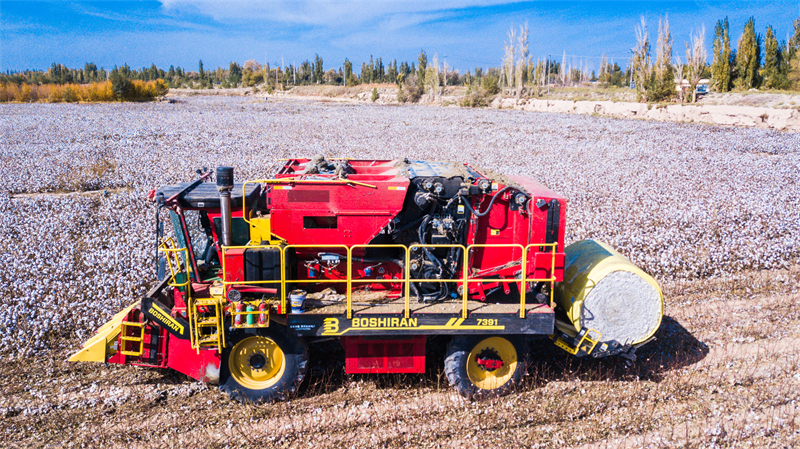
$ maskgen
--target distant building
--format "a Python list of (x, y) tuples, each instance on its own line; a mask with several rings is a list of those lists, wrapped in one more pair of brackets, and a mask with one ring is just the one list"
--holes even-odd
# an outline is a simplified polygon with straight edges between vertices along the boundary
[[(709, 90), (710, 79), (700, 79), (696, 87), (696, 91), (697, 95), (708, 94)], [(691, 94), (691, 85), (689, 81), (684, 78), (680, 83), (676, 83), (676, 91), (681, 92), (685, 95)]]

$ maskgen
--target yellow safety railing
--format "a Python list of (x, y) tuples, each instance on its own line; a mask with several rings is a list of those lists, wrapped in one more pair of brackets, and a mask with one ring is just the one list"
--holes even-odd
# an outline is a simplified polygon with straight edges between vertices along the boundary
[[(525, 297), (527, 288), (526, 275), (527, 274), (526, 265), (527, 260), (525, 248), (520, 244), (472, 244), (467, 247), (467, 251), (478, 248), (512, 248), (519, 249), (520, 251), (522, 269), (521, 274), (521, 279), (511, 278), (471, 278), (468, 273), (465, 277), (465, 284), (464, 289), (467, 290), (470, 283), (496, 282), (501, 283), (512, 283), (521, 282), (520, 295), (520, 318), (525, 318)], [(466, 309), (466, 300), (463, 307)]]
[[(545, 243), (541, 244), (530, 244), (525, 247), (525, 252), (524, 259), (527, 261), (530, 248), (550, 248), (549, 251), (551, 256), (550, 277), (548, 278), (534, 278), (526, 279), (527, 274), (525, 269), (523, 269), (523, 285), (527, 282), (549, 282), (550, 286), (549, 291), (549, 305), (552, 309), (554, 305), (553, 296), (554, 284), (556, 280), (555, 273), (557, 243)], [(536, 252), (543, 253), (548, 251), (537, 250)]]
[[(199, 350), (199, 342), (197, 334), (197, 319), (196, 305), (192, 294), (190, 273), (191, 269), (188, 263), (188, 248), (177, 248), (174, 240), (170, 237), (163, 241), (158, 250), (165, 253), (168, 266), (169, 266), (171, 279), (168, 285), (178, 288), (183, 288), (185, 293), (185, 300), (188, 317), (191, 348)], [(178, 282), (176, 278), (179, 273), (185, 273), (186, 278), (184, 282)], [(181, 266), (179, 254), (182, 254), (184, 262), (185, 270)], [(217, 331), (220, 332), (218, 327)]]
[[(169, 283), (170, 286), (179, 288), (188, 287), (190, 283), (190, 275), (191, 269), (188, 263), (188, 248), (177, 248), (174, 239), (171, 237), (164, 240), (158, 247), (158, 251), (165, 253), (167, 263), (170, 270), (171, 281)], [(186, 280), (181, 283), (177, 282), (176, 277), (180, 272), (185, 272), (186, 276)], [(180, 260), (178, 256), (182, 252), (184, 262), (184, 266), (186, 266), (186, 270), (182, 269)], [(187, 295), (190, 295), (190, 289), (187, 289)]]
[[(225, 297), (231, 285), (280, 284), (279, 292), (281, 309), (286, 314), (287, 283), (346, 284), (347, 318), (352, 318), (352, 288), (354, 284), (367, 283), (401, 283), (404, 287), (404, 317), (410, 318), (410, 283), (459, 283), (462, 287), (462, 317), (467, 318), (469, 313), (468, 306), (469, 284), (483, 282), (520, 283), (520, 305), (519, 318), (525, 318), (526, 291), (528, 282), (550, 282), (549, 292), (550, 306), (553, 307), (553, 294), (555, 275), (557, 243), (541, 243), (524, 246), (520, 244), (475, 244), (466, 246), (458, 244), (414, 244), (409, 246), (388, 244), (384, 245), (332, 245), (314, 244), (292, 245), (254, 245), (222, 247), (223, 282)], [(346, 258), (346, 275), (344, 279), (287, 279), (285, 270), (286, 258), (286, 251), (297, 248), (325, 250), (333, 249), (332, 253)], [(255, 248), (276, 248), (280, 250), (280, 260), (281, 272), (280, 279), (253, 281), (232, 281), (228, 279), (225, 252), (234, 249), (253, 249)], [(458, 278), (444, 279), (411, 279), (411, 254), (415, 248), (439, 249), (444, 248), (461, 248), (460, 262), (463, 273)], [(367, 248), (394, 248), (403, 250), (404, 274), (402, 279), (391, 278), (383, 279), (363, 278), (353, 279), (353, 251)], [(479, 248), (507, 248), (518, 249), (521, 253), (521, 271), (519, 277), (503, 278), (497, 277), (493, 278), (473, 277), (469, 275), (469, 257), (470, 251)], [(536, 278), (528, 277), (528, 259), (532, 247), (539, 253), (549, 253), (550, 257), (549, 278)], [(260, 311), (241, 312), (246, 315), (256, 315)]]
[[(466, 288), (467, 270), (466, 246), (458, 244), (411, 244), (406, 255), (406, 262), (405, 266), (406, 282), (411, 283), (425, 283), (442, 282), (449, 283), (453, 282), (460, 283), (464, 286), (462, 293), (463, 308), (462, 313), (462, 318), (467, 318), (468, 314), (468, 309), (467, 305), (468, 297), (468, 289)], [(460, 279), (410, 279), (410, 254), (414, 248), (461, 248), (461, 255), (462, 275)], [(405, 317), (410, 318), (410, 298), (407, 293), (405, 300)]]
[[(322, 284), (331, 283), (329, 284), (345, 283), (347, 287), (347, 300), (349, 305), (351, 300), (350, 284), (351, 280), (351, 263), (350, 250), (347, 245), (334, 245), (300, 244), (302, 245), (287, 245), (283, 247), (284, 254), (287, 250), (295, 248), (316, 249), (334, 249), (343, 251), (347, 266), (346, 271), (347, 274), (346, 279), (303, 279), (283, 280), (281, 284), (284, 284), (281, 291), (285, 291), (285, 284), (289, 282), (300, 283), (317, 283)], [(281, 295), (281, 310), (286, 312), (286, 295)], [(282, 257), (282, 268), (284, 262)], [(285, 276), (282, 273), (282, 278)]]
[[(243, 246), (222, 246), (222, 264), (224, 293), (224, 297), (227, 298), (229, 287), (231, 285), (247, 285), (270, 284), (280, 284), (280, 289), (278, 293), (281, 297), (285, 297), (286, 293), (284, 288), (285, 284), (285, 254), (284, 247), (280, 245), (245, 245)], [(250, 249), (257, 249), (274, 248), (279, 250), (280, 258), (280, 265), (281, 277), (280, 281), (276, 280), (244, 281), (232, 281), (228, 280), (228, 271), (226, 268), (226, 252), (230, 250), (239, 249), (245, 250)]]
[[(394, 244), (382, 244), (378, 245), (354, 245), (349, 248), (348, 257), (349, 262), (347, 280), (348, 278), (347, 311), (347, 318), (352, 319), (352, 297), (351, 292), (353, 283), (402, 283), (404, 287), (403, 290), (405, 298), (405, 303), (408, 304), (409, 285), (408, 276), (404, 273), (404, 279), (396, 279), (392, 278), (386, 279), (375, 279), (369, 278), (353, 279), (352, 274), (352, 254), (355, 249), (365, 248), (391, 248), (403, 250), (403, 256), (401, 260), (408, 261), (408, 256), (409, 248), (404, 245)], [(406, 318), (409, 318), (408, 306), (405, 308)]]

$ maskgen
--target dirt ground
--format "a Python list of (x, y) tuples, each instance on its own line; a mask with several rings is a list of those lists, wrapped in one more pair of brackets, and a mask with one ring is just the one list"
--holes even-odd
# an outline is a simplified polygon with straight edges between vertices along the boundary
[(232, 402), (219, 390), (171, 371), (107, 365), (65, 363), (68, 351), (21, 360), (0, 362), (0, 415), (3, 421), (4, 444), (8, 447), (398, 447), (725, 447), (793, 447), (800, 442), (800, 266), (791, 270), (761, 271), (726, 279), (675, 282), (663, 281), (667, 304), (666, 314), (655, 341), (639, 349), (637, 361), (629, 366), (620, 359), (594, 360), (576, 359), (552, 345), (547, 338), (532, 341), (531, 365), (524, 383), (510, 396), (479, 402), (466, 401), (448, 388), (442, 369), (444, 339), (435, 338), (430, 341), (426, 375), (345, 375), (342, 350), (335, 341), (312, 345), (310, 371), (297, 396), (286, 402), (257, 406)]
[[(335, 86), (299, 86), (285, 91), (277, 90), (269, 94), (262, 88), (255, 92), (250, 88), (210, 89), (171, 89), (168, 97), (183, 97), (201, 95), (246, 96), (282, 98), (370, 102), (373, 88), (377, 89), (381, 96), (376, 102), (396, 102), (397, 85), (392, 84), (368, 84), (351, 87)], [(782, 109), (800, 109), (800, 92), (784, 91), (768, 91), (762, 92), (754, 90), (746, 92), (709, 93), (698, 97), (698, 104), (763, 107)], [(630, 89), (613, 87), (607, 88), (573, 87), (560, 87), (554, 86), (549, 89), (541, 88), (533, 98), (553, 100), (636, 102), (635, 92)], [(465, 94), (468, 88), (461, 86), (452, 86), (445, 89), (436, 103), (447, 104), (457, 104)], [(431, 100), (423, 98), (422, 102)]]

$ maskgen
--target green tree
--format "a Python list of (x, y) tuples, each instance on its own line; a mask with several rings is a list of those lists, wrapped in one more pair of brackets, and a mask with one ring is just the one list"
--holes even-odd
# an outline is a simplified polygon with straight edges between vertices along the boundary
[(783, 65), (784, 67), (782, 52), (773, 30), (771, 26), (768, 26), (764, 41), (764, 67), (761, 73), (764, 84), (767, 88), (779, 89), (787, 86), (788, 82), (784, 75)]
[(425, 82), (425, 77), (427, 66), (427, 55), (424, 50), (421, 49), (418, 59), (417, 76), (418, 76), (417, 83), (420, 87), (424, 86)]
[(787, 78), (791, 88), (800, 89), (800, 18), (793, 21), (794, 27), (794, 32), (787, 45), (786, 50), (786, 66)]
[(657, 44), (656, 49), (656, 60), (651, 77), (649, 90), (648, 101), (663, 101), (668, 100), (676, 95), (675, 76), (674, 77), (675, 70), (672, 64), (672, 40), (669, 28), (669, 22), (668, 17), (659, 20), (659, 27)]
[(242, 69), (240, 65), (236, 62), (231, 62), (229, 65), (228, 80), (232, 85), (237, 86), (240, 82), (242, 78)]
[(494, 95), (499, 93), (500, 89), (499, 80), (498, 76), (494, 75), (488, 75), (481, 78), (481, 87), (487, 95)]
[(787, 48), (787, 54), (786, 56), (787, 60), (792, 59), (800, 53), (800, 18), (793, 21), (794, 29), (793, 34), (788, 43)]
[(370, 54), (370, 62), (368, 67), (369, 69), (368, 77), (368, 81), (366, 82), (370, 83), (375, 82), (377, 79), (377, 73), (375, 67), (372, 54), (371, 56)]
[(746, 23), (742, 34), (738, 42), (737, 55), (738, 86), (743, 89), (748, 89), (758, 87), (760, 83), (759, 72), (761, 57), (761, 37), (755, 33), (755, 22), (752, 16)]
[(133, 88), (133, 84), (125, 75), (121, 74), (118, 70), (114, 70), (111, 74), (110, 78), (112, 90), (116, 99), (121, 101), (127, 99), (131, 95)]
[(715, 36), (713, 42), (713, 60), (711, 70), (714, 87), (718, 92), (726, 92), (730, 90), (732, 86), (732, 54), (730, 44), (729, 28), (728, 17), (717, 22), (715, 29)]
[(324, 74), (323, 63), (323, 59), (317, 54), (315, 54), (315, 61), (313, 66), (314, 70), (314, 81), (317, 83), (322, 83)]
[(200, 79), (203, 80), (205, 79), (205, 74), (202, 60), (199, 60), (199, 67), (198, 74)]
[(351, 62), (346, 58), (343, 65), (344, 69), (344, 76), (345, 82), (347, 86), (350, 86), (350, 78), (353, 72), (352, 71), (352, 62)]

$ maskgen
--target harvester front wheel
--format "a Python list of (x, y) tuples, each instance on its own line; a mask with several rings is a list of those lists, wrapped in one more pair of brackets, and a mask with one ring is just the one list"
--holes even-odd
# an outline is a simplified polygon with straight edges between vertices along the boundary
[(308, 355), (307, 344), (300, 338), (291, 338), (270, 328), (269, 332), (239, 332), (231, 333), (231, 345), (223, 353), (220, 374), (220, 388), (232, 398), (244, 402), (259, 403), (285, 399), (295, 391), (304, 378)]
[(527, 343), (523, 337), (515, 336), (457, 336), (452, 338), (447, 347), (447, 355), (445, 361), (445, 370), (449, 383), (463, 396), (470, 399), (479, 399), (483, 398), (501, 396), (511, 391), (520, 381), (527, 368)]

